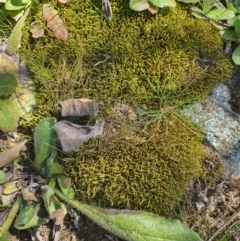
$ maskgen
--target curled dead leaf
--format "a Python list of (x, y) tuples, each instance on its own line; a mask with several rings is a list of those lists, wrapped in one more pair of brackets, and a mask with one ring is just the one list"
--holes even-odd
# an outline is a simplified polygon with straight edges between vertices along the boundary
[(80, 99), (71, 99), (64, 101), (58, 103), (62, 110), (61, 111), (62, 116), (84, 116), (91, 115), (96, 116), (99, 109), (101, 107), (104, 105), (102, 101), (96, 103), (95, 101), (89, 99), (85, 99), (84, 98)]
[(53, 229), (53, 233), (54, 241), (59, 241), (60, 239), (61, 232), (63, 228), (63, 222), (64, 218), (67, 213), (66, 207), (62, 205), (62, 207), (61, 208), (54, 211), (50, 214), (50, 219), (51, 219), (55, 221), (55, 224)]
[(26, 149), (25, 142), (26, 144), (27, 140), (24, 141), (19, 143), (10, 149), (4, 152), (0, 152), (0, 168), (5, 166), (12, 162), (13, 161), (18, 158), (20, 151)]
[(34, 201), (36, 202), (38, 201), (36, 197), (35, 196), (35, 192), (34, 188), (31, 192), (29, 187), (25, 187), (27, 188), (22, 188), (21, 191), (22, 195), (24, 200), (28, 202)]
[(61, 143), (64, 152), (69, 152), (73, 151), (77, 152), (82, 144), (90, 139), (102, 134), (105, 121), (101, 120), (97, 120), (94, 126), (90, 127), (89, 126), (85, 126), (77, 125), (67, 121), (63, 121), (57, 122), (54, 126), (54, 128), (57, 133)]

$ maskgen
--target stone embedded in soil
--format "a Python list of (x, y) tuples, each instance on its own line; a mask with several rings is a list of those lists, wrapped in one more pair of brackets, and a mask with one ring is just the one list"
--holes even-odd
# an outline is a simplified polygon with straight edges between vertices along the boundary
[(225, 85), (222, 84), (215, 88), (211, 93), (203, 102), (197, 103), (186, 109), (182, 113), (187, 116), (188, 116), (196, 123), (200, 125), (205, 135), (206, 140), (208, 141), (210, 145), (214, 147), (221, 156), (224, 162), (225, 166), (225, 177), (239, 179), (240, 177), (240, 116), (233, 112), (229, 103), (231, 94), (229, 88)]

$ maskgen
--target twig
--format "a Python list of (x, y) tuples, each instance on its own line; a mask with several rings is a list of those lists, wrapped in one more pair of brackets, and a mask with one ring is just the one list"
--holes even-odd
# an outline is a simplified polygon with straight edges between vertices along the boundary
[(218, 235), (228, 226), (229, 226), (232, 221), (233, 223), (233, 220), (239, 217), (240, 217), (240, 212), (236, 213), (234, 216), (233, 215), (229, 221), (228, 221), (217, 230), (208, 240), (209, 241), (211, 241)]
[(20, 207), (19, 200), (17, 199), (11, 209), (7, 217), (7, 218), (4, 223), (0, 228), (0, 240), (6, 231), (7, 232), (11, 226), (17, 214)]

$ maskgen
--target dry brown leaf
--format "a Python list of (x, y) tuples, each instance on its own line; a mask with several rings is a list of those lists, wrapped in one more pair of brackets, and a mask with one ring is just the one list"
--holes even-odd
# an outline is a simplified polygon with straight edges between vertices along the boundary
[(60, 239), (60, 235), (63, 228), (63, 222), (64, 218), (67, 213), (67, 211), (65, 207), (66, 206), (62, 206), (60, 209), (53, 211), (50, 215), (50, 219), (54, 220), (55, 222), (54, 228), (53, 229), (53, 233), (54, 241), (59, 241)]
[(54, 128), (57, 133), (61, 143), (64, 152), (69, 152), (73, 151), (77, 152), (82, 144), (92, 138), (94, 138), (98, 135), (101, 135), (103, 131), (103, 127), (105, 122), (102, 120), (97, 120), (94, 126), (90, 127), (89, 126), (85, 126), (77, 125), (67, 121), (63, 121), (57, 122), (54, 126)]
[(59, 106), (60, 106), (62, 110), (61, 111), (62, 116), (86, 116), (91, 115), (96, 116), (99, 109), (99, 108), (103, 106), (103, 102), (96, 102), (92, 100), (82, 98), (84, 99), (70, 99), (65, 101), (59, 102)]
[(34, 188), (31, 192), (29, 188), (30, 187), (25, 187), (27, 188), (22, 188), (21, 191), (23, 198), (25, 201), (30, 202), (34, 201), (36, 202), (38, 201), (36, 197), (35, 198), (35, 193)]
[(68, 0), (58, 0), (58, 2), (64, 4), (70, 1)]
[(33, 28), (33, 30), (32, 28), (30, 32), (32, 33), (32, 37), (34, 38), (38, 38), (43, 36), (44, 34), (44, 29), (43, 28), (37, 29), (38, 28)]
[(15, 146), (8, 150), (4, 152), (0, 152), (0, 168), (5, 166), (7, 165), (16, 159), (17, 159), (21, 150), (26, 149), (25, 143), (27, 142), (26, 140), (24, 141), (19, 143), (15, 145)]
[(148, 10), (151, 14), (156, 14), (158, 10), (151, 7), (149, 7)]

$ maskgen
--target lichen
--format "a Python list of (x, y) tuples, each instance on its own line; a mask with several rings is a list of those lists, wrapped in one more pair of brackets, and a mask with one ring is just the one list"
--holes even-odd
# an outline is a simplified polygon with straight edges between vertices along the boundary
[[(147, 12), (138, 13), (129, 9), (127, 0), (111, 1), (114, 14), (113, 21), (106, 21), (101, 14), (101, 1), (83, 1), (71, 0), (66, 6), (55, 5), (68, 30), (68, 40), (63, 42), (54, 38), (49, 30), (45, 29), (45, 37), (35, 41), (29, 34), (31, 20), (45, 23), (40, 8), (33, 9), (34, 16), (28, 19), (20, 51), (22, 59), (27, 59), (29, 68), (38, 86), (37, 106), (34, 112), (35, 121), (48, 116), (58, 116), (58, 101), (74, 98), (91, 98), (97, 101), (102, 101), (106, 104), (98, 115), (106, 120), (105, 134), (83, 146), (70, 165), (64, 161), (64, 171), (72, 177), (77, 199), (107, 207), (141, 209), (163, 214), (168, 214), (181, 196), (188, 181), (199, 173), (200, 169), (199, 159), (201, 155), (201, 146), (202, 136), (199, 129), (177, 114), (177, 110), (186, 104), (204, 98), (214, 85), (228, 78), (231, 73), (231, 63), (222, 52), (222, 43), (218, 32), (207, 22), (193, 18), (181, 5), (174, 9), (164, 9), (154, 17)], [(114, 104), (125, 102), (135, 110), (140, 109), (145, 113), (132, 120), (121, 118), (112, 111)], [(157, 121), (151, 123), (151, 116), (147, 110), (151, 110)]]

